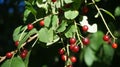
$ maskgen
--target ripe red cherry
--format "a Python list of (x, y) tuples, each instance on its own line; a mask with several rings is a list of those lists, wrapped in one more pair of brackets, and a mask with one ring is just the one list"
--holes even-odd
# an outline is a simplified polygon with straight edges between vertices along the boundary
[(56, 0), (52, 0), (52, 2), (56, 2)]
[(23, 49), (22, 52), (27, 53), (28, 53), (28, 50), (27, 49)]
[(75, 44), (76, 43), (76, 39), (74, 38), (70, 38), (69, 43), (71, 44)]
[(42, 20), (39, 22), (40, 26), (44, 26), (44, 20)]
[(86, 25), (85, 24), (82, 28), (82, 29), (85, 33), (88, 29), (88, 26)]
[(17, 47), (19, 45), (19, 41), (15, 41), (15, 46)]
[(87, 14), (89, 9), (87, 8), (89, 7), (86, 6), (82, 7), (82, 10), (83, 14)]
[(85, 38), (83, 39), (82, 40), (82, 41), (84, 45), (88, 45), (90, 42), (89, 38)]
[(6, 55), (7, 58), (10, 58), (14, 55), (10, 52), (7, 52)]
[(118, 46), (116, 43), (113, 43), (112, 46), (112, 48), (116, 49)]
[(109, 41), (109, 39), (110, 39), (108, 35), (104, 35), (103, 38), (104, 41)]
[(75, 63), (77, 60), (75, 56), (71, 56), (73, 57), (70, 57), (71, 62)]
[(32, 25), (34, 24), (28, 24), (27, 27), (28, 30), (32, 30), (34, 26)]
[(68, 57), (66, 56), (68, 55), (62, 55), (61, 58), (63, 61), (66, 61)]
[(80, 49), (79, 46), (75, 45), (72, 50), (73, 52), (77, 53), (79, 50)]
[(20, 55), (20, 57), (24, 59), (27, 55), (27, 53), (23, 52), (21, 52)]
[(65, 50), (64, 52), (64, 49), (59, 49), (59, 53), (60, 55), (64, 54)]
[(74, 67), (72, 65), (68, 65), (67, 67)]
[(71, 52), (72, 51), (75, 45), (76, 44), (70, 44), (69, 49), (70, 47)]

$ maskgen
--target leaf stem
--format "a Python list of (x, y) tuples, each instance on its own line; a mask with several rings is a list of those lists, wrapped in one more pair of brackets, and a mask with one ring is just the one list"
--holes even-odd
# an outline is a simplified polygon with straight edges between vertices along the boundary
[(96, 8), (98, 12), (101, 17), (102, 21), (104, 22), (104, 24), (106, 27), (108, 31), (112, 37), (113, 39), (117, 39), (112, 33), (107, 24), (103, 16), (103, 15), (100, 10), (98, 6), (96, 5), (94, 0), (92, 0), (92, 1)]

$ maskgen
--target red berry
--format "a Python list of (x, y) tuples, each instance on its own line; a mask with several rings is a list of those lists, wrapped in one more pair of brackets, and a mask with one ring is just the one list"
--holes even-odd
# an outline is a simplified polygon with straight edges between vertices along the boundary
[(82, 29), (85, 33), (88, 29), (88, 26), (86, 25), (85, 24), (82, 28)]
[(27, 55), (27, 53), (23, 52), (21, 52), (20, 55), (20, 57), (24, 59)]
[(74, 38), (70, 38), (69, 43), (71, 44), (75, 44), (76, 43), (76, 39)]
[(87, 8), (89, 7), (86, 6), (82, 7), (82, 10), (83, 14), (87, 14), (89, 9)]
[(90, 42), (89, 38), (85, 38), (83, 39), (82, 40), (82, 41), (84, 45), (88, 45)]
[(67, 60), (67, 55), (62, 55), (61, 58), (64, 62), (65, 61)]
[(14, 55), (10, 52), (7, 52), (6, 55), (7, 58), (10, 58)]
[(34, 26), (32, 25), (34, 24), (28, 24), (27, 27), (28, 30), (32, 30)]
[(28, 52), (28, 50), (26, 49), (24, 49), (21, 51), (27, 54)]
[(69, 47), (71, 51), (72, 51), (75, 45), (73, 44), (72, 43)]
[(39, 22), (40, 26), (44, 26), (44, 20), (42, 20)]
[(52, 0), (52, 2), (56, 2), (56, 0)]
[(64, 54), (65, 50), (64, 52), (64, 49), (60, 49), (59, 52), (60, 55)]
[(119, 46), (115, 43), (113, 43), (112, 46), (112, 48), (116, 48), (115, 49)]
[(72, 50), (73, 52), (77, 53), (79, 50), (80, 49), (79, 46), (75, 45)]
[(71, 62), (75, 63), (77, 60), (75, 56), (71, 56), (73, 57), (70, 57)]
[(109, 39), (110, 39), (108, 35), (104, 35), (103, 38), (104, 41), (109, 41)]
[(74, 67), (72, 65), (68, 65), (67, 67)]
[(19, 41), (15, 41), (15, 46), (17, 47), (19, 45)]

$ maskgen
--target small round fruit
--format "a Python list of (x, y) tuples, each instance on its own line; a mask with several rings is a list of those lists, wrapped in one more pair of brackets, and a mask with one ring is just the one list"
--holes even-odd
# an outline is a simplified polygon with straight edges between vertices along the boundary
[(74, 38), (70, 38), (69, 43), (71, 44), (75, 44), (76, 43), (76, 39)]
[(68, 65), (67, 67), (74, 67), (72, 65)]
[(116, 43), (113, 43), (112, 46), (112, 48), (116, 49), (118, 46)]
[(7, 58), (10, 58), (14, 55), (10, 52), (7, 52), (6, 55)]
[(69, 47), (71, 51), (72, 51), (75, 45), (76, 44), (71, 44)]
[(87, 8), (89, 7), (86, 6), (82, 7), (82, 10), (83, 14), (87, 14), (89, 9)]
[(83, 39), (82, 40), (82, 41), (84, 45), (88, 45), (90, 42), (89, 38), (85, 38)]
[(21, 51), (27, 54), (28, 52), (28, 50), (26, 49), (24, 49)]
[(73, 52), (77, 53), (79, 50), (80, 49), (79, 46), (75, 45), (72, 50)]
[(59, 54), (61, 55), (65, 53), (64, 49), (59, 49)]
[(65, 61), (67, 60), (67, 55), (62, 55), (61, 58), (64, 62)]
[(108, 35), (104, 35), (103, 38), (104, 41), (109, 41), (109, 39), (110, 39)]
[(24, 59), (27, 55), (27, 53), (23, 52), (21, 52), (20, 55), (20, 57)]
[(19, 41), (15, 41), (15, 46), (17, 47), (19, 45)]
[(28, 30), (32, 30), (34, 26), (32, 25), (34, 24), (28, 24), (27, 27)]
[(70, 58), (71, 62), (74, 63), (78, 60), (75, 58), (77, 57), (73, 56), (71, 57)]
[(58, 0), (52, 0), (52, 2), (56, 2)]
[(85, 33), (88, 29), (88, 26), (86, 25), (85, 24), (82, 28), (82, 29)]
[(44, 26), (44, 20), (42, 20), (39, 22), (40, 26)]

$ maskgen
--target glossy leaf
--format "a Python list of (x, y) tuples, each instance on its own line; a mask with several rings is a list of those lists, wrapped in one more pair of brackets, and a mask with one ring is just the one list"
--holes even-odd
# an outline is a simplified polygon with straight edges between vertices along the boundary
[(78, 16), (79, 12), (75, 10), (73, 11), (69, 10), (65, 12), (65, 18), (67, 19), (71, 19), (71, 20), (76, 18)]
[(22, 59), (18, 56), (19, 57), (15, 57), (11, 59), (6, 60), (1, 66), (2, 67), (25, 67), (25, 65)]
[(66, 28), (67, 25), (68, 27), (67, 21), (63, 20), (59, 27), (58, 26), (57, 32), (63, 32)]
[(26, 21), (31, 11), (27, 9), (24, 11), (24, 19), (23, 17), (24, 23)]
[(114, 15), (110, 12), (102, 8), (99, 9), (101, 10), (112, 17), (114, 19), (115, 19)]
[(51, 20), (52, 24), (52, 29), (55, 30), (56, 30), (58, 26), (58, 20), (59, 22), (58, 17), (57, 15), (53, 15), (52, 18), (52, 22)]

